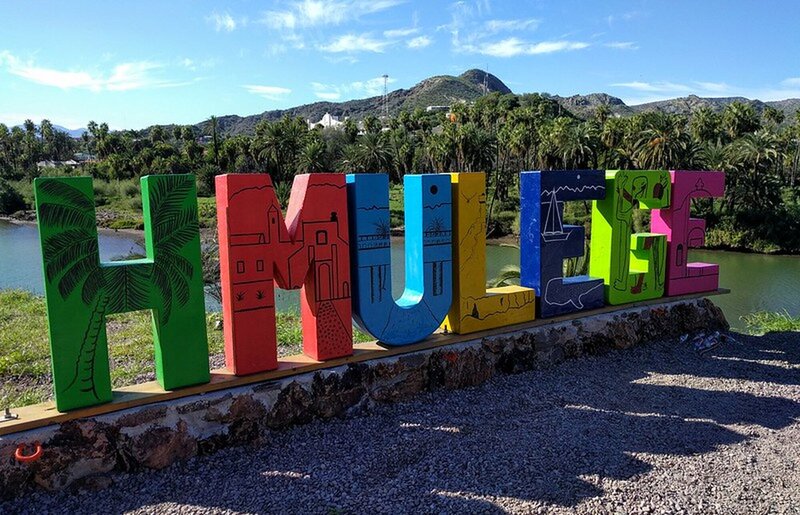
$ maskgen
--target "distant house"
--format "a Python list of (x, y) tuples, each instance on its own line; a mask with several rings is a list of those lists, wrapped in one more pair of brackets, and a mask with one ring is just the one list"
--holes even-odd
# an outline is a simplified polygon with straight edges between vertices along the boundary
[(79, 163), (90, 162), (97, 161), (97, 156), (93, 154), (84, 152), (79, 152), (74, 154), (73, 159)]
[(338, 117), (326, 112), (321, 119), (317, 122), (312, 122), (309, 120), (307, 121), (309, 129), (312, 129), (319, 125), (325, 128), (336, 129), (341, 128), (344, 124)]
[(447, 111), (450, 109), (450, 106), (434, 105), (430, 105), (426, 107), (426, 112), (430, 112)]
[(74, 160), (59, 161), (47, 160), (37, 162), (37, 169), (43, 169), (64, 167), (75, 168), (80, 164)]

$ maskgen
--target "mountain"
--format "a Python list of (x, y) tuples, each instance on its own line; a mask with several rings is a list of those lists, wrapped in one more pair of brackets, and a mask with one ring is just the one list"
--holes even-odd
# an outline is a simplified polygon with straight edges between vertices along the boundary
[[(728, 105), (734, 102), (741, 102), (753, 105), (759, 114), (769, 105), (784, 113), (786, 124), (794, 122), (796, 112), (800, 107), (800, 99), (790, 99), (767, 102), (740, 97), (704, 98), (693, 95), (673, 99), (628, 106), (623, 100), (605, 93), (595, 93), (565, 97), (543, 93), (543, 96), (556, 102), (565, 110), (580, 118), (586, 119), (592, 116), (599, 105), (607, 105), (612, 115), (627, 116), (642, 112), (657, 111), (676, 114), (689, 115), (701, 107), (708, 107), (715, 112), (721, 112)], [(390, 92), (387, 99), (390, 113), (397, 113), (401, 110), (425, 109), (429, 106), (448, 106), (458, 102), (472, 102), (488, 92), (513, 93), (498, 77), (478, 69), (471, 69), (458, 76), (442, 75), (428, 78), (408, 89), (400, 89)], [(258, 123), (263, 120), (275, 121), (285, 116), (296, 116), (317, 121), (327, 112), (335, 116), (360, 119), (368, 115), (380, 116), (383, 104), (382, 95), (368, 98), (351, 100), (343, 102), (317, 102), (281, 110), (273, 110), (250, 116), (227, 115), (218, 117), (218, 130), (222, 135), (253, 134)], [(195, 125), (195, 130), (203, 134), (210, 134), (210, 122), (206, 120)]]
[[(68, 129), (64, 127), (59, 125), (53, 124), (52, 126), (55, 131), (67, 133), (70, 137), (76, 139), (81, 138), (84, 133), (87, 132), (87, 128), (73, 129)], [(20, 124), (16, 126), (24, 130), (24, 124)], [(37, 124), (35, 126), (38, 132), (41, 127)]]
[[(396, 113), (402, 110), (412, 111), (417, 108), (425, 109), (429, 106), (447, 106), (460, 101), (468, 102), (473, 101), (488, 92), (513, 93), (497, 76), (473, 68), (456, 77), (448, 75), (435, 76), (426, 79), (409, 89), (399, 89), (389, 93), (387, 101), (390, 113)], [(369, 115), (379, 115), (383, 104), (382, 95), (368, 98), (339, 102), (317, 102), (287, 109), (266, 111), (260, 114), (248, 116), (229, 115), (217, 117), (218, 130), (222, 135), (253, 134), (257, 124), (263, 120), (275, 121), (285, 116), (297, 116), (315, 121), (321, 119), (326, 112), (338, 117), (351, 117), (359, 119)], [(204, 134), (210, 134), (210, 122), (207, 120), (195, 125), (196, 130)]]
[(703, 107), (707, 107), (716, 112), (722, 112), (726, 106), (734, 102), (739, 102), (752, 105), (759, 114), (768, 106), (772, 107), (785, 114), (785, 123), (791, 123), (794, 119), (797, 111), (800, 107), (800, 99), (790, 99), (775, 101), (763, 102), (759, 100), (742, 97), (724, 97), (716, 98), (691, 95), (684, 97), (629, 106), (620, 99), (604, 93), (595, 93), (587, 95), (576, 95), (568, 97), (562, 97), (555, 95), (547, 96), (556, 101), (563, 107), (577, 116), (585, 119), (592, 116), (596, 108), (600, 105), (607, 105), (612, 115), (627, 116), (641, 112), (658, 111), (670, 114), (677, 114), (690, 116), (693, 112)]
[(53, 125), (54, 129), (61, 132), (65, 132), (71, 137), (77, 139), (82, 137), (84, 133), (88, 132), (87, 128), (72, 129), (68, 129), (64, 127), (57, 125)]

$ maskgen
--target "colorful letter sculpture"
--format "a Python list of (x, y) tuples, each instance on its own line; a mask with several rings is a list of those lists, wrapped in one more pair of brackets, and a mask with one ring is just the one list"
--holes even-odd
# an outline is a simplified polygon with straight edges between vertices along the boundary
[(705, 220), (690, 218), (691, 198), (710, 197), (720, 197), (724, 195), (724, 172), (714, 171), (670, 171), (672, 191), (670, 209), (654, 209), (651, 215), (651, 229), (656, 232), (665, 233), (668, 244), (666, 275), (666, 295), (671, 296), (717, 290), (719, 281), (719, 265), (697, 262), (688, 263), (688, 248), (702, 247), (705, 242)]
[(146, 258), (127, 261), (101, 263), (99, 258), (92, 178), (35, 179), (36, 204), (43, 260), (56, 406), (61, 411), (100, 404), (112, 400), (105, 320), (106, 315), (146, 309), (152, 309), (156, 375), (162, 387), (168, 390), (206, 382), (210, 379), (196, 199), (194, 176), (189, 175), (160, 175), (141, 178), (145, 233)]
[(535, 291), (521, 286), (507, 286), (486, 290), (486, 201), (484, 173), (452, 173), (451, 177), (453, 205), (452, 213), (454, 225), (453, 250), (454, 264), (453, 285), (454, 299), (447, 317), (442, 326), (447, 331), (463, 334), (525, 322), (535, 319)]
[(218, 223), (220, 242), (220, 266), (223, 301), (226, 364), (237, 376), (278, 368), (274, 285), (286, 289), (301, 289), (301, 304), (304, 353), (317, 360), (325, 360), (352, 354), (352, 331), (350, 295), (350, 265), (346, 184), (342, 174), (308, 174), (295, 177), (285, 223), (270, 177), (265, 174), (234, 174), (216, 176)]
[(640, 208), (651, 209), (668, 207), (670, 199), (670, 177), (667, 171), (623, 171), (606, 171), (606, 198), (593, 202), (590, 265), (590, 275), (603, 278), (605, 299), (608, 304), (615, 305), (641, 300), (658, 298), (664, 294), (666, 257), (666, 238), (665, 234), (647, 233), (632, 234), (632, 219), (633, 211)]
[(353, 318), (360, 328), (385, 344), (403, 345), (421, 341), (437, 329), (446, 316), (452, 300), (452, 235), (450, 176), (446, 174), (408, 175), (404, 176), (405, 227), (405, 290), (396, 303), (392, 296), (389, 200), (388, 195), (388, 177), (383, 174), (349, 174), (347, 178), (348, 205), (350, 216), (350, 232), (356, 243), (350, 254), (353, 264)]
[(603, 306), (603, 279), (586, 276), (563, 277), (564, 258), (584, 256), (585, 232), (583, 226), (563, 225), (564, 201), (603, 199), (606, 193), (604, 172), (598, 170), (568, 171), (522, 172), (520, 179), (521, 213), (520, 218), (521, 266), (521, 284), (536, 289), (539, 297), (537, 307), (538, 315), (544, 318)]

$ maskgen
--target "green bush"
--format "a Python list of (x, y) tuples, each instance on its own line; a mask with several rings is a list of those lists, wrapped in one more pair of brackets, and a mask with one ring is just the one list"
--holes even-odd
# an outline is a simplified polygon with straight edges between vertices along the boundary
[(511, 234), (513, 233), (514, 225), (519, 226), (517, 221), (518, 213), (513, 211), (500, 211), (494, 218), (490, 227), (489, 236), (494, 237), (499, 237)]
[(26, 205), (23, 197), (13, 186), (3, 179), (0, 179), (0, 214), (8, 215), (20, 210), (25, 209)]
[(217, 223), (216, 214), (216, 199), (213, 197), (198, 197), (198, 218), (199, 226), (203, 228), (216, 228)]

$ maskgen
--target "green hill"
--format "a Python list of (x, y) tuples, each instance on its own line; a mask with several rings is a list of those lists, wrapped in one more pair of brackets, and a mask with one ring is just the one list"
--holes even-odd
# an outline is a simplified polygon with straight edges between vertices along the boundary
[[(430, 106), (447, 106), (460, 101), (473, 101), (488, 92), (512, 93), (510, 89), (498, 78), (491, 74), (474, 69), (468, 71), (457, 77), (447, 75), (437, 76), (426, 79), (409, 89), (399, 89), (388, 93), (389, 113), (396, 113), (402, 110), (424, 109)], [(231, 115), (218, 117), (218, 129), (222, 135), (253, 134), (258, 123), (263, 120), (276, 120), (286, 116), (299, 116), (306, 119), (319, 120), (326, 112), (336, 116), (360, 119), (368, 115), (379, 115), (382, 107), (382, 96), (373, 97), (342, 102), (317, 102), (282, 110), (273, 110), (250, 116)], [(210, 130), (210, 121), (204, 121), (194, 127), (202, 133), (208, 134)]]

